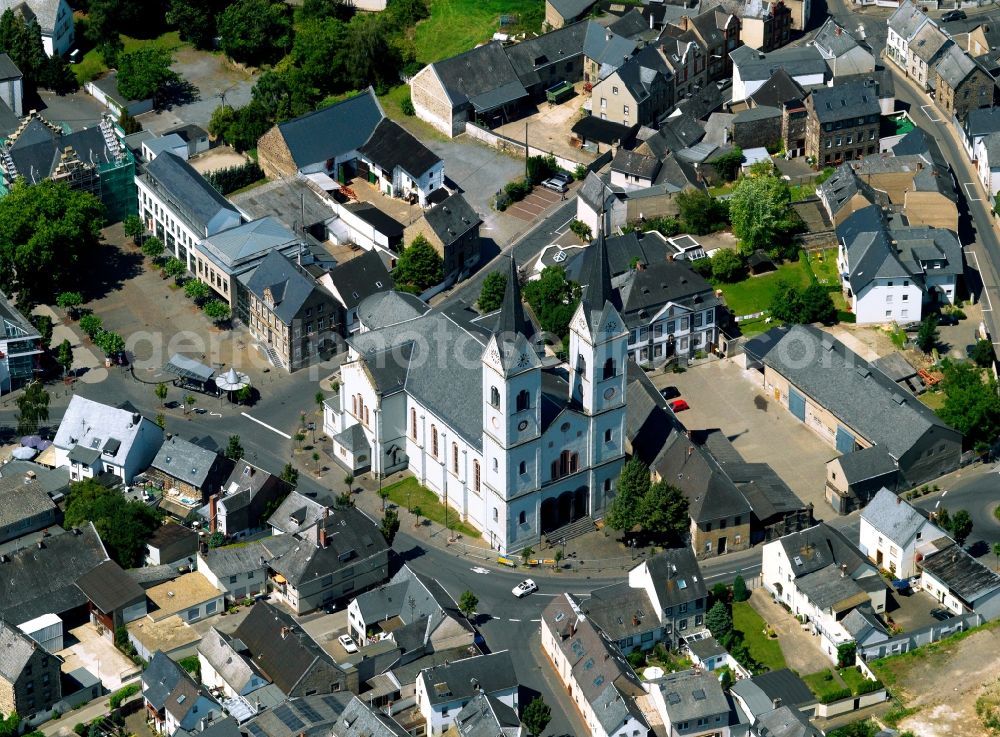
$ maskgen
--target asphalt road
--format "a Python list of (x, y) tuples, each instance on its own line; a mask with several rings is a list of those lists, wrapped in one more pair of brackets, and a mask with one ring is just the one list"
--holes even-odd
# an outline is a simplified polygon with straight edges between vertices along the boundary
[(1000, 466), (987, 466), (975, 474), (960, 480), (942, 491), (922, 497), (912, 502), (915, 506), (928, 512), (932, 512), (944, 507), (951, 513), (963, 509), (970, 513), (973, 523), (973, 528), (965, 546), (976, 558), (989, 553), (988, 565), (993, 566), (992, 545), (1000, 541), (1000, 524), (994, 515), (994, 511), (1000, 502)]

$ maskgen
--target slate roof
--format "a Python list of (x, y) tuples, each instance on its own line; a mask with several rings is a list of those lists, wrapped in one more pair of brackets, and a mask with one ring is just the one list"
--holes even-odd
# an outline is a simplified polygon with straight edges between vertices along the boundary
[(989, 108), (982, 108), (970, 110), (962, 126), (966, 138), (971, 140), (974, 137), (996, 132), (1000, 132), (1000, 107), (993, 107)]
[(371, 136), (385, 116), (374, 90), (370, 87), (366, 91), (319, 110), (282, 123), (277, 126), (291, 154), (296, 166), (301, 170), (360, 148)]
[(516, 99), (527, 96), (527, 92), (519, 80), (517, 74), (500, 42), (493, 41), (463, 53), (434, 63), (430, 66), (439, 79), (453, 107), (459, 107), (479, 99), (481, 105), (491, 105), (488, 96), (499, 90), (505, 91), (501, 96)]
[(506, 47), (506, 54), (521, 84), (527, 89), (541, 84), (543, 78), (538, 72), (552, 66), (564, 67), (565, 63), (581, 55), (588, 22), (577, 22)]
[(841, 456), (837, 459), (848, 484), (852, 484), (889, 475), (898, 472), (897, 465), (883, 447), (879, 445), (873, 445)]
[(24, 622), (46, 613), (60, 614), (86, 603), (86, 597), (76, 585), (76, 579), (109, 558), (102, 542), (91, 522), (75, 531), (46, 538), (41, 548), (33, 547), (9, 553), (9, 560), (2, 563), (4, 576), (0, 577), (0, 617), (14, 624)]
[(664, 79), (670, 79), (673, 75), (673, 71), (665, 61), (656, 47), (652, 46), (645, 46), (617, 68), (617, 72), (619, 79), (638, 105), (651, 95), (657, 77)]
[(583, 139), (602, 143), (611, 144), (621, 141), (626, 141), (631, 137), (638, 126), (628, 127), (610, 120), (606, 120), (594, 115), (585, 115), (573, 125), (571, 131)]
[(371, 203), (367, 202), (352, 202), (345, 205), (346, 209), (365, 222), (372, 226), (379, 232), (390, 239), (401, 238), (404, 232), (404, 225)]
[(853, 81), (813, 90), (810, 95), (813, 110), (820, 123), (833, 122), (853, 117), (876, 115), (880, 114), (880, 106), (873, 84), (862, 81)]
[(921, 563), (921, 568), (932, 575), (948, 587), (949, 591), (971, 607), (975, 604), (977, 599), (1000, 588), (1000, 576), (995, 572), (974, 558), (961, 546), (955, 542), (932, 554), (926, 556)]
[(424, 218), (429, 226), (446, 247), (456, 242), (474, 228), (478, 228), (483, 221), (464, 197), (459, 193), (453, 193), (444, 200), (428, 210), (424, 214)]
[(417, 180), (442, 160), (415, 137), (392, 120), (384, 117), (375, 128), (370, 137), (358, 150), (363, 157), (379, 166), (384, 171), (391, 172), (398, 166)]
[(144, 590), (116, 563), (108, 559), (77, 579), (76, 584), (92, 603), (102, 612), (109, 614), (119, 609), (145, 599)]
[(361, 451), (366, 451), (370, 452), (371, 446), (359, 422), (349, 426), (334, 436), (333, 439), (336, 443), (350, 453), (355, 454)]
[(229, 576), (243, 574), (266, 567), (267, 552), (263, 545), (260, 541), (251, 541), (244, 545), (227, 547), (211, 548), (199, 554), (204, 564), (221, 583), (225, 584)]
[(665, 551), (652, 557), (646, 562), (660, 606), (665, 608), (707, 597), (707, 592), (696, 557), (690, 548), (685, 547)]
[(393, 718), (371, 708), (358, 697), (354, 697), (344, 710), (330, 733), (339, 737), (409, 737), (409, 733), (397, 722)]
[(497, 699), (481, 692), (473, 697), (467, 705), (456, 716), (456, 728), (460, 737), (518, 737), (524, 732), (515, 710)]
[[(12, 474), (0, 478), (0, 527), (12, 531), (17, 535), (27, 534), (30, 530), (17, 526), (23, 522), (27, 522), (41, 515), (56, 511), (56, 505), (43, 484), (36, 480), (26, 480), (24, 476), (19, 476)], [(37, 529), (39, 525), (35, 521), (33, 529)]]
[(33, 15), (43, 32), (50, 34), (54, 31), (59, 7), (59, 0), (0, 0), (0, 14), (9, 9), (24, 15), (26, 22), (29, 16)]
[(242, 695), (245, 688), (256, 677), (266, 682), (270, 680), (240, 651), (243, 647), (242, 641), (221, 632), (212, 626), (199, 641), (197, 651), (230, 687)]
[(655, 262), (641, 269), (633, 269), (618, 281), (623, 317), (630, 326), (647, 323), (659, 309), (668, 304), (673, 304), (696, 310), (702, 310), (719, 303), (710, 284), (701, 276), (692, 270), (684, 260)]
[(785, 705), (760, 715), (754, 727), (758, 734), (764, 734), (764, 729), (769, 737), (822, 737), (823, 733), (811, 724), (809, 720), (799, 709)]
[(371, 249), (339, 265), (329, 272), (329, 277), (336, 288), (344, 307), (349, 310), (359, 306), (367, 299), (376, 295), (380, 298), (393, 293), (394, 281), (377, 252)]
[(779, 107), (791, 101), (800, 101), (805, 97), (805, 93), (801, 86), (791, 77), (784, 67), (776, 70), (749, 98), (755, 105)]
[(261, 258), (271, 251), (284, 249), (298, 243), (302, 240), (278, 219), (270, 215), (226, 230), (204, 239), (200, 245), (200, 249), (227, 272), (235, 270), (243, 264)]
[[(881, 488), (869, 502), (861, 512), (861, 517), (892, 542), (901, 547), (905, 546), (911, 539), (928, 521), (926, 517), (908, 502), (886, 488)], [(946, 534), (939, 531), (941, 536)]]
[(612, 732), (632, 717), (644, 725), (645, 719), (635, 702), (635, 697), (644, 694), (642, 682), (617, 648), (581, 610), (577, 601), (571, 594), (556, 595), (540, 616), (543, 623), (556, 637), (556, 644), (568, 661), (578, 691), (587, 700), (602, 728), (607, 732)]
[(294, 489), (285, 498), (268, 520), (269, 525), (283, 533), (298, 533), (312, 526), (321, 519), (326, 507), (322, 504), (305, 496)]
[(391, 617), (398, 617), (405, 624), (430, 616), (445, 610), (455, 610), (455, 603), (438, 581), (415, 573), (409, 566), (404, 564), (388, 583), (358, 595), (355, 600), (365, 624), (386, 620)]
[(628, 581), (623, 581), (591, 591), (590, 598), (581, 603), (585, 613), (610, 639), (617, 641), (649, 631), (659, 626), (659, 621), (655, 604), (651, 601), (645, 589), (630, 587)]
[(925, 23), (917, 32), (909, 42), (908, 50), (925, 63), (929, 63), (951, 40), (948, 35), (932, 23)]
[(655, 177), (660, 167), (660, 161), (654, 156), (648, 156), (623, 148), (619, 148), (611, 164), (612, 171), (621, 172), (633, 176), (652, 181)]
[(930, 19), (910, 0), (905, 0), (888, 18), (887, 24), (895, 33), (904, 39), (908, 40)]
[(785, 377), (795, 386), (871, 442), (883, 446), (897, 461), (933, 427), (951, 434), (958, 435), (924, 405), (879, 372), (868, 369), (868, 364), (838, 341), (814, 327), (797, 325), (790, 329), (764, 359), (764, 363)]
[(806, 75), (827, 74), (829, 70), (826, 61), (818, 49), (812, 46), (795, 47), (787, 46), (766, 53), (758, 51), (747, 46), (741, 46), (730, 52), (730, 58), (739, 69), (740, 77), (743, 81), (768, 80), (780, 69), (785, 69), (793, 77)]
[(822, 52), (830, 56), (837, 57), (844, 55), (859, 45), (856, 39), (830, 16), (813, 37), (812, 43)]
[(141, 675), (143, 698), (158, 712), (165, 707), (169, 697), (179, 683), (186, 681), (193, 685), (191, 679), (181, 666), (161, 651), (156, 651)]
[(315, 281), (291, 260), (277, 251), (270, 251), (256, 268), (246, 283), (247, 290), (261, 301), (266, 302), (265, 290), (269, 290), (274, 304), (270, 309), (283, 324), (290, 325), (318, 287)]
[(838, 614), (846, 611), (868, 600), (867, 594), (855, 580), (845, 575), (834, 566), (828, 566), (796, 579), (796, 586), (814, 606), (821, 610), (830, 610)]
[(730, 711), (729, 702), (716, 675), (711, 672), (693, 669), (668, 674), (656, 681), (656, 686), (662, 692), (667, 712), (667, 718), (675, 725), (685, 722), (692, 722), (701, 718), (707, 718), (722, 714), (726, 714)]
[(587, 25), (584, 41), (584, 53), (585, 57), (598, 65), (600, 70), (599, 75), (602, 79), (623, 64), (625, 60), (632, 56), (637, 47), (636, 41), (614, 33), (593, 21), (589, 21)]
[(161, 152), (155, 159), (144, 166), (141, 176), (161, 198), (165, 199), (170, 205), (187, 223), (199, 235), (206, 233), (210, 225), (224, 210), (239, 220), (241, 216), (237, 208), (230, 203), (198, 172), (186, 161), (170, 152)]
[(428, 702), (432, 706), (470, 699), (478, 693), (493, 694), (518, 687), (518, 680), (509, 650), (503, 650), (499, 652), (462, 659), (424, 669), (419, 676), (425, 683)]
[(325, 661), (330, 668), (339, 668), (331, 658), (298, 624), (293, 617), (267, 602), (258, 601), (233, 633), (233, 637), (239, 639), (245, 644), (254, 667), (258, 669), (286, 694), (291, 693), (303, 676), (307, 674), (318, 661)]
[(6, 682), (13, 684), (19, 679), (37, 648), (37, 643), (14, 626), (0, 619), (0, 675)]
[(364, 298), (358, 303), (357, 312), (359, 321), (369, 330), (376, 330), (380, 328), (401, 323), (419, 317), (429, 311), (430, 307), (417, 296), (409, 293), (390, 290), (373, 294)]
[(783, 668), (752, 676), (751, 680), (765, 695), (772, 704), (775, 698), (781, 698), (783, 703), (801, 707), (815, 703), (817, 699), (806, 683), (793, 671), (787, 668)]
[(595, 4), (596, 0), (546, 0), (558, 13), (564, 19), (573, 19), (578, 17), (585, 13)]
[(203, 489), (214, 464), (218, 461), (219, 457), (217, 453), (205, 449), (179, 437), (175, 436), (165, 440), (151, 463), (151, 467), (159, 470), (185, 483), (190, 484), (196, 488)]
[(862, 606), (851, 610), (842, 621), (842, 625), (851, 635), (856, 640), (863, 643), (868, 639), (868, 635), (874, 632), (882, 635), (884, 640), (888, 638), (888, 632), (884, 626), (874, 614), (869, 607)]
[(7, 80), (18, 79), (23, 77), (22, 73), (7, 53), (0, 53), (0, 80)]
[(949, 85), (954, 91), (976, 67), (976, 62), (956, 45), (952, 45), (943, 51), (934, 68), (939, 78)]
[(864, 555), (838, 531), (822, 522), (809, 528), (783, 536), (777, 541), (782, 547), (791, 566), (789, 572), (795, 580), (832, 566), (835, 570), (846, 565), (846, 572), (849, 577), (855, 574), (859, 569), (870, 565)]

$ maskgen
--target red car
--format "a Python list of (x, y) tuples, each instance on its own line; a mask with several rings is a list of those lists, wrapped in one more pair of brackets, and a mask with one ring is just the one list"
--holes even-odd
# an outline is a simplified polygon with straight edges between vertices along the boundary
[(668, 403), (668, 407), (675, 413), (681, 412), (689, 409), (689, 404), (683, 399), (678, 399)]

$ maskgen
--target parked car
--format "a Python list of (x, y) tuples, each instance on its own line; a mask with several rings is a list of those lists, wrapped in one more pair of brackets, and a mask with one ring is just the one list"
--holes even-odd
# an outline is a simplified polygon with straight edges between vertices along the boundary
[(952, 10), (942, 15), (941, 21), (946, 23), (955, 21), (964, 20), (967, 18), (967, 14), (962, 10)]
[(358, 647), (353, 640), (348, 634), (344, 634), (338, 637), (338, 641), (348, 654), (358, 652)]
[(680, 397), (681, 395), (680, 391), (674, 386), (667, 386), (660, 390), (660, 393), (663, 398), (668, 401)]
[(551, 179), (562, 181), (565, 185), (569, 185), (573, 180), (573, 176), (563, 170), (559, 170), (551, 176)]
[(567, 184), (560, 179), (555, 177), (551, 177), (542, 182), (542, 186), (556, 192), (563, 193), (567, 191)]
[(518, 598), (522, 598), (525, 596), (538, 590), (538, 587), (532, 579), (525, 579), (513, 588), (512, 591), (513, 595)]
[(689, 404), (683, 399), (677, 399), (668, 403), (668, 407), (675, 413), (681, 412), (690, 409)]

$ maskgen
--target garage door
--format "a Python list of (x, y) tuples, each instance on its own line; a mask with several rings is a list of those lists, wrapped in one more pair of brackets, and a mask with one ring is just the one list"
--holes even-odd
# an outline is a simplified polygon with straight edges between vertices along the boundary
[(805, 417), (805, 402), (804, 397), (793, 389), (789, 389), (789, 411), (800, 420), (804, 421)]
[(845, 454), (855, 451), (856, 444), (854, 436), (844, 428), (838, 425), (836, 435), (836, 448), (840, 453)]

